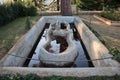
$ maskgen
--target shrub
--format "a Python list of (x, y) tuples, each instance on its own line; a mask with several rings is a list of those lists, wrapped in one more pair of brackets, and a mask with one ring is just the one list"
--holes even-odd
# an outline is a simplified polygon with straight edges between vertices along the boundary
[(18, 16), (20, 17), (27, 16), (27, 8), (25, 6), (20, 3), (16, 2), (15, 4), (17, 5), (16, 9), (18, 9)]
[(84, 77), (81, 78), (77, 77), (71, 77), (67, 76), (69, 77), (58, 76), (44, 77), (39, 77), (38, 75), (34, 74), (31, 73), (31, 74), (24, 75), (16, 74), (2, 75), (0, 75), (0, 80), (120, 80), (120, 76), (119, 75), (115, 75), (110, 77), (111, 76), (107, 77), (109, 76), (98, 76)]
[(29, 8), (28, 6), (27, 12), (28, 14), (26, 15), (31, 16), (35, 16), (37, 12), (37, 10), (34, 6), (30, 6)]
[(4, 19), (2, 15), (0, 15), (0, 27), (3, 23), (4, 25)]
[(19, 7), (19, 3), (14, 3), (16, 4), (11, 4), (11, 5), (13, 12), (14, 16), (13, 14), (15, 20), (17, 18), (20, 17), (19, 12), (20, 14)]
[(26, 28), (27, 30), (30, 29), (31, 24), (29, 19), (31, 18), (29, 17), (27, 17), (26, 22), (25, 30)]
[(24, 79), (22, 75), (18, 74), (9, 74), (7, 75), (0, 75), (0, 80), (23, 80)]
[(1, 26), (8, 23), (13, 20), (19, 17), (28, 16), (35, 16), (37, 11), (36, 7), (32, 6), (28, 7), (26, 7), (20, 3), (19, 2), (15, 2), (15, 3), (8, 5), (0, 5), (0, 26)]
[(34, 74), (30, 73), (32, 74), (28, 74), (24, 76), (24, 80), (40, 80), (40, 77), (38, 75)]
[(6, 15), (7, 21), (6, 19), (7, 23), (13, 20), (14, 20), (14, 16), (12, 6), (10, 5), (6, 7), (6, 13), (7, 11)]
[(6, 7), (5, 5), (0, 5), (0, 18), (1, 22), (0, 20), (1, 24), (0, 25), (2, 25), (6, 23), (7, 21), (7, 17), (6, 16), (7, 12)]
[(15, 18), (21, 17), (26, 14), (24, 13), (25, 9), (24, 11), (25, 7), (21, 4), (17, 2), (13, 4), (11, 4), (12, 10), (13, 8), (13, 13)]
[(114, 47), (110, 49), (109, 52), (111, 54), (114, 56), (114, 59), (120, 62), (120, 51), (115, 47)]
[(4, 45), (5, 43), (4, 47), (8, 53), (9, 49), (10, 51), (10, 47), (11, 49), (14, 44), (14, 42), (12, 38), (7, 38), (9, 39), (5, 40), (5, 41)]
[(105, 11), (101, 13), (101, 16), (111, 20), (118, 21), (120, 20), (120, 13), (117, 13), (113, 11)]

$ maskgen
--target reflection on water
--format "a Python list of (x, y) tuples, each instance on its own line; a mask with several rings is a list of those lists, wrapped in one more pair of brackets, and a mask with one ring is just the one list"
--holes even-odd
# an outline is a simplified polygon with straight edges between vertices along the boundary
[(74, 40), (75, 43), (79, 54), (78, 55), (78, 56), (75, 61), (76, 67), (89, 67), (88, 61), (86, 61), (87, 59), (85, 55), (84, 51), (81, 44), (79, 40)]
[[(75, 43), (79, 54), (78, 55), (78, 56), (75, 61), (73, 66), (71, 67), (89, 67), (89, 65), (88, 61), (84, 61), (88, 59), (86, 57), (84, 51), (81, 44), (79, 40), (77, 39), (78, 40), (74, 40), (74, 44)], [(43, 35), (42, 35), (41, 39), (38, 44), (36, 49), (32, 57), (32, 59), (38, 59), (38, 60), (30, 60), (29, 65), (28, 63), (28, 67), (45, 67), (40, 63), (39, 59), (38, 58), (38, 54), (40, 53), (39, 50), (41, 46), (45, 44), (46, 40), (45, 38), (46, 30), (45, 30)], [(53, 43), (52, 41), (52, 45), (55, 46), (56, 46), (55, 40)], [(58, 47), (57, 51), (59, 49)], [(55, 47), (54, 48), (55, 50)], [(83, 61), (80, 61), (81, 60)]]

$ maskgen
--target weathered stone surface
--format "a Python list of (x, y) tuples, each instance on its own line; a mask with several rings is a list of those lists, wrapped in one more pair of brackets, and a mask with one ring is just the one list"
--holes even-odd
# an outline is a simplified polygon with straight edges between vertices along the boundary
[[(50, 26), (47, 32), (47, 33), (46, 37), (47, 41), (45, 45), (42, 45), (44, 46), (40, 48), (39, 57), (40, 61), (45, 64), (48, 65), (46, 64), (57, 66), (65, 66), (66, 64), (73, 63), (75, 59), (77, 56), (78, 52), (74, 42), (73, 41), (73, 33), (71, 29), (70, 30), (70, 26), (69, 24), (64, 22), (65, 26), (66, 24), (66, 29), (61, 29), (61, 27), (59, 21), (54, 24), (50, 24)], [(60, 36), (66, 39), (66, 40), (68, 44), (68, 46), (65, 51), (61, 52), (60, 52), (56, 54), (53, 52), (52, 54), (51, 51), (47, 50), (46, 51), (46, 46), (48, 46), (52, 40), (53, 39), (51, 38), (56, 36)], [(62, 45), (63, 41), (62, 43), (59, 45)], [(56, 40), (59, 42), (57, 39)], [(64, 43), (63, 45), (65, 45)]]
[[(112, 57), (112, 55), (110, 55), (108, 50), (98, 39), (89, 29), (80, 19), (81, 18), (76, 18), (75, 23), (76, 26), (83, 42), (88, 52), (91, 59), (91, 60), (104, 58), (108, 57)], [(110, 58), (109, 59), (105, 59), (101, 60), (92, 61), (95, 67), (107, 67), (109, 66), (114, 67), (112, 66), (116, 67), (119, 67), (120, 65), (119, 63), (115, 61)]]
[(69, 76), (78, 77), (82, 77), (97, 76), (109, 76), (120, 75), (120, 68), (116, 67), (104, 67), (90, 68), (53, 68), (55, 69), (51, 68), (28, 68), (14, 67), (3, 67), (5, 68), (0, 68), (0, 74), (8, 74), (15, 73), (19, 73), (23, 75), (25, 75), (31, 73), (38, 74), (36, 75), (43, 76), (54, 76), (52, 75), (61, 76)]

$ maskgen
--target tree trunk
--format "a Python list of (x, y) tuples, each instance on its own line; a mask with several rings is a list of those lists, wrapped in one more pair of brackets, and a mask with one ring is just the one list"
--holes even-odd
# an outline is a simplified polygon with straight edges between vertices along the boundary
[(71, 4), (71, 0), (61, 0), (61, 14), (64, 16), (71, 16), (72, 15)]

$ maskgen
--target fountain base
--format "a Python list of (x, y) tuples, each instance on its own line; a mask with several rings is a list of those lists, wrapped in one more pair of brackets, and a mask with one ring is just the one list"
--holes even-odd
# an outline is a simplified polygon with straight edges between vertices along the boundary
[[(46, 42), (40, 49), (39, 54), (40, 52), (39, 57), (40, 61), (45, 65), (60, 66), (66, 66), (66, 65), (74, 63), (75, 60), (78, 54), (77, 48), (73, 40), (73, 33), (71, 29), (70, 28), (70, 24), (69, 24), (65, 22), (64, 21), (64, 26), (65, 28), (62, 27), (62, 29), (60, 24), (58, 21), (57, 23), (51, 24), (50, 25), (49, 29), (47, 31), (46, 38)], [(59, 51), (55, 51), (55, 50), (51, 48), (51, 46), (52, 48), (51, 43), (53, 40), (56, 40), (57, 43), (60, 44), (60, 49)]]

